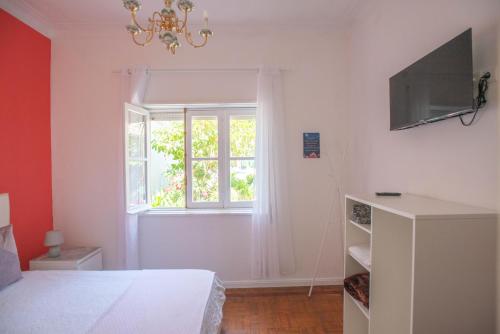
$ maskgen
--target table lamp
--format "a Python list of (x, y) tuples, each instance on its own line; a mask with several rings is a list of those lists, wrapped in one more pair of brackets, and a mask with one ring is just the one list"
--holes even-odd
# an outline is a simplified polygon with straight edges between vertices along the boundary
[(44, 243), (45, 246), (49, 247), (48, 257), (54, 258), (60, 256), (60, 245), (62, 245), (64, 241), (63, 235), (61, 231), (57, 230), (47, 231), (45, 238)]

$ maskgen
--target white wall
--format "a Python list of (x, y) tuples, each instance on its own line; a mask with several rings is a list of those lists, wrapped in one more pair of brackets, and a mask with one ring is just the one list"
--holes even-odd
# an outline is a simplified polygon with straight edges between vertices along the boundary
[[(285, 69), (284, 80), (285, 105), (287, 114), (286, 129), (288, 146), (291, 212), (298, 271), (292, 278), (301, 279), (311, 275), (319, 241), (332, 197), (329, 183), (327, 159), (309, 160), (302, 159), (302, 131), (321, 131), (322, 152), (335, 156), (346, 139), (348, 59), (347, 34), (328, 28), (289, 27), (252, 29), (231, 27), (216, 27), (214, 38), (206, 48), (194, 50), (184, 45), (175, 57), (171, 56), (157, 43), (145, 48), (135, 47), (123, 30), (106, 29), (101, 36), (93, 28), (85, 29), (60, 33), (53, 39), (53, 106), (52, 119), (54, 218), (55, 225), (63, 230), (68, 244), (95, 245), (104, 247), (104, 259), (106, 268), (116, 268), (118, 259), (117, 246), (118, 200), (122, 186), (121, 111), (118, 104), (119, 78), (111, 72), (132, 65), (145, 64), (155, 68), (226, 68), (274, 65)], [(149, 216), (141, 219), (141, 259), (146, 267), (202, 267), (218, 271), (224, 280), (242, 281), (249, 280), (250, 216), (171, 217)], [(328, 238), (328, 246), (321, 273), (321, 277), (342, 277), (340, 226), (337, 221)], [(342, 175), (343, 169), (337, 169), (337, 175)]]
[[(399, 0), (378, 0), (367, 7), (354, 26), (350, 37), (351, 51), (351, 132), (352, 152), (350, 163), (352, 172), (349, 188), (353, 191), (370, 191), (391, 190), (416, 193), (500, 210), (500, 177), (499, 173), (500, 151), (498, 132), (500, 128), (500, 114), (498, 110), (498, 98), (500, 94), (500, 2), (496, 0), (427, 0), (421, 1)], [(457, 118), (398, 132), (389, 132), (389, 77), (470, 27), (473, 29), (474, 60), (475, 71), (496, 73), (488, 93), (489, 101), (487, 108), (481, 111), (478, 121), (471, 127), (465, 129)], [(500, 308), (497, 306), (497, 332), (500, 333)], [(499, 246), (498, 284), (500, 288), (500, 250)], [(496, 305), (500, 305), (500, 292)]]
[(140, 231), (140, 260), (144, 269), (161, 268), (208, 268), (224, 275), (223, 280), (234, 281), (250, 280), (250, 240), (247, 236), (251, 235), (251, 216), (242, 214), (226, 214), (222, 215), (211, 214), (205, 215), (181, 216), (177, 215), (173, 216), (152, 215), (141, 218)]
[[(256, 30), (243, 27), (216, 27), (214, 38), (206, 48), (195, 50), (183, 46), (174, 58), (166, 53), (158, 42), (144, 49), (134, 46), (122, 29), (105, 28), (99, 33), (95, 28), (82, 26), (73, 31), (59, 32), (53, 40), (52, 118), (54, 223), (64, 231), (68, 244), (103, 246), (106, 268), (116, 268), (118, 261), (117, 247), (119, 202), (122, 187), (121, 112), (118, 102), (119, 78), (111, 71), (134, 65), (146, 64), (154, 68), (252, 67), (263, 64), (285, 68), (284, 82), (289, 165), (289, 177), (294, 237), (297, 259), (297, 273), (290, 278), (301, 279), (310, 276), (332, 194), (329, 184), (327, 159), (302, 160), (302, 131), (321, 131), (322, 153), (329, 152), (338, 165), (338, 153), (347, 145), (349, 149), (349, 163), (336, 166), (335, 172), (351, 191), (400, 190), (493, 208), (497, 206), (498, 149), (497, 94), (494, 85), (489, 93), (490, 103), (474, 126), (465, 128), (455, 119), (400, 132), (389, 132), (389, 105), (388, 78), (472, 25), (474, 33), (475, 61), (478, 71), (491, 70), (498, 66), (496, 48), (497, 39), (494, 24), (499, 21), (500, 3), (496, 0), (439, 0), (435, 1), (379, 0), (368, 3), (365, 12), (354, 25), (349, 39), (342, 31), (331, 28), (262, 27)], [(245, 281), (249, 279), (249, 216), (174, 217), (149, 216), (141, 219), (141, 259), (146, 267), (203, 267), (218, 271), (224, 280)], [(342, 273), (340, 225), (336, 224), (329, 235), (327, 254), (322, 264), (321, 277), (340, 277)]]
[(482, 73), (487, 70), (493, 73), (498, 66), (496, 25), (500, 20), (500, 2), (496, 0), (427, 0), (421, 1), (399, 0), (380, 0), (372, 3), (354, 25), (351, 38), (351, 137), (353, 144), (351, 166), (353, 171), (350, 188), (355, 191), (398, 191), (416, 193), (495, 209), (498, 202), (496, 182), (498, 175), (498, 125), (497, 121), (498, 107), (496, 82), (488, 92), (489, 100), (488, 107), (481, 111), (478, 121), (469, 128), (463, 127), (457, 118), (398, 132), (389, 132), (389, 78), (404, 68), (470, 27), (473, 29), (474, 59), (475, 70)]

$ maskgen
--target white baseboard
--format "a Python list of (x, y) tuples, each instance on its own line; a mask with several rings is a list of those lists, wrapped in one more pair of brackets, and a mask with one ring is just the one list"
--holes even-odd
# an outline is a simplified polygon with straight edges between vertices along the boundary
[[(282, 279), (260, 280), (251, 280), (229, 281), (224, 281), (223, 285), (227, 288), (259, 288), (282, 287), (289, 287), (306, 286), (310, 286), (311, 282), (311, 278), (292, 278), (288, 279), (284, 278)], [(343, 285), (343, 278), (335, 277), (331, 277), (327, 278), (317, 278), (315, 281), (315, 286), (328, 285)]]

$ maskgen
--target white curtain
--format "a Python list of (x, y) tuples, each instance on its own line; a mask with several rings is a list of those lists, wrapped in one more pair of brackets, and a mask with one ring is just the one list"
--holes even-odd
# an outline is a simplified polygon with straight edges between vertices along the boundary
[(125, 230), (124, 243), (125, 247), (124, 254), (124, 269), (129, 270), (133, 270), (140, 269), (139, 259), (138, 238), (138, 214), (136, 213), (133, 214), (125, 212), (125, 219), (124, 224)]
[[(120, 210), (118, 226), (119, 239), (118, 240), (120, 268), (129, 270), (140, 269), (138, 243), (138, 212), (133, 213), (127, 212), (127, 203), (125, 203), (125, 196), (126, 188), (120, 192), (122, 195), (122, 205), (120, 205)], [(141, 105), (144, 99), (150, 78), (150, 73), (147, 67), (143, 66), (132, 69), (127, 69), (122, 71), (121, 82), (121, 95), (120, 112), (124, 116), (124, 103), (130, 103), (136, 105)], [(128, 154), (124, 149), (123, 154)], [(126, 133), (123, 133), (124, 140)]]
[(256, 162), (256, 200), (253, 211), (252, 220), (252, 276), (257, 279), (277, 277), (293, 273), (295, 269), (295, 258), (293, 248), (289, 208), (287, 196), (287, 173), (285, 131), (285, 112), (283, 106), (283, 97), (281, 73), (279, 69), (261, 68), (259, 72), (257, 98), (258, 102), (257, 115)]

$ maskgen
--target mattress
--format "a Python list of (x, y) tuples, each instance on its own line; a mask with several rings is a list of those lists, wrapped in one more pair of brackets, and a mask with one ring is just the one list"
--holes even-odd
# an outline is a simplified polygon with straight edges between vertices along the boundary
[(0, 291), (0, 333), (139, 333), (212, 334), (219, 333), (222, 319), (222, 307), (225, 300), (224, 289), (213, 272), (201, 270), (144, 270), (142, 271), (40, 271), (24, 272), (21, 280)]

